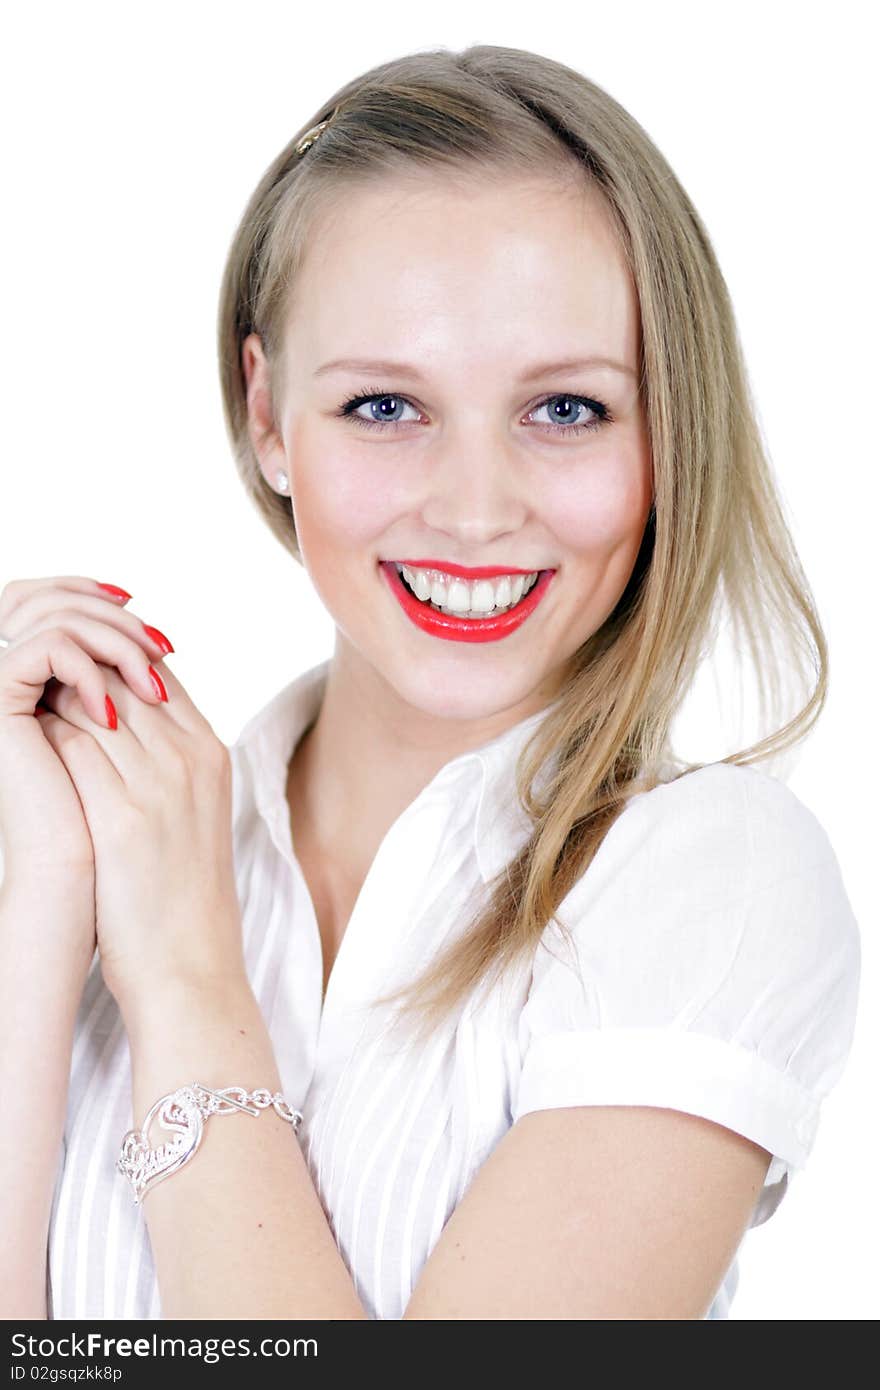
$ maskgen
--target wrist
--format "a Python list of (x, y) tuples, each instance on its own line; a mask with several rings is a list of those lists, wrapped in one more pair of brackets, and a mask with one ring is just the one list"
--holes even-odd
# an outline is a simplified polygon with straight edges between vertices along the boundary
[(237, 1085), (281, 1090), (281, 1083), (271, 1039), (256, 998), (247, 980), (225, 978), (214, 981), (202, 980), (197, 983), (170, 978), (149, 995), (143, 995), (123, 1013), (131, 1057), (133, 1113), (138, 1123), (159, 1097), (193, 1081), (209, 1086)]
[(62, 915), (66, 921), (82, 922), (87, 920), (94, 930), (95, 913), (94, 881), (65, 871), (54, 866), (51, 871), (34, 864), (23, 872), (8, 862), (4, 865), (0, 862), (3, 872), (0, 876), (0, 908), (27, 912), (45, 920)]
[(241, 972), (212, 976), (204, 975), (194, 979), (171, 975), (141, 985), (139, 990), (119, 993), (117, 1002), (131, 1043), (135, 1045), (167, 1035), (171, 1042), (183, 1032), (197, 1034), (240, 1019), (252, 1023), (263, 1018), (243, 966)]
[(70, 986), (79, 989), (88, 974), (95, 954), (96, 940), (93, 897), (87, 902), (56, 890), (53, 882), (48, 882), (42, 890), (22, 879), (3, 880), (0, 890), (0, 946), (3, 952), (4, 972), (8, 977), (11, 971), (22, 980), (29, 977), (45, 982), (63, 980)]

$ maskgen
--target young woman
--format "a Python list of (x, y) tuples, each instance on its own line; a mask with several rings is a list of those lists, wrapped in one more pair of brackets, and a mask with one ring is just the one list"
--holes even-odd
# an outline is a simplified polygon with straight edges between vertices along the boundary
[[(127, 607), (129, 593), (76, 575), (10, 582), (0, 600), (0, 810), (5, 856), (0, 922), (4, 1094), (22, 1097), (4, 1111), (2, 1284), (7, 1317), (725, 1318), (736, 1283), (736, 1251), (747, 1229), (770, 1217), (813, 1145), (822, 1101), (842, 1072), (854, 1032), (860, 935), (821, 823), (760, 761), (804, 738), (821, 710), (828, 682), (825, 642), (760, 443), (726, 287), (702, 224), (673, 172), (638, 124), (606, 93), (571, 68), (524, 51), (485, 46), (400, 57), (343, 86), (265, 171), (229, 249), (219, 314), (220, 371), (231, 441), (246, 490), (276, 537), (306, 570), (337, 626), (333, 656), (285, 685), (227, 749), (162, 660), (174, 647)], [(809, 689), (761, 741), (716, 762), (686, 763), (672, 751), (669, 728), (714, 637), (722, 605), (770, 698), (784, 663), (799, 663)]]

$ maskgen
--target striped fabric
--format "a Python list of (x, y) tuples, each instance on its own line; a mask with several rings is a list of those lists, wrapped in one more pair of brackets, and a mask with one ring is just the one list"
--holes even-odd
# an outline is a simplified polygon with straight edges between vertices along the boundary
[[(590, 870), (564, 905), (590, 960), (582, 977), (549, 952), (481, 1003), (470, 1001), (418, 1054), (393, 1028), (393, 1012), (369, 1006), (372, 995), (410, 979), (463, 925), (476, 895), (524, 841), (528, 826), (514, 795), (515, 756), (543, 714), (533, 715), (491, 742), (446, 764), (389, 829), (367, 876), (335, 961), (322, 1009), (322, 948), (311, 899), (292, 844), (285, 790), (288, 758), (320, 707), (328, 661), (292, 680), (248, 722), (233, 745), (235, 866), (249, 978), (270, 1030), (287, 1099), (304, 1112), (299, 1138), (334, 1236), (370, 1318), (400, 1318), (429, 1253), (479, 1166), (522, 1112), (559, 1105), (618, 1103), (674, 1106), (731, 1125), (775, 1154), (752, 1224), (768, 1219), (813, 1143), (820, 1101), (842, 1070), (852, 1032), (858, 971), (858, 934), (822, 828), (787, 788), (761, 772), (718, 764), (637, 797), (611, 830)], [(160, 1318), (161, 1304), (144, 1216), (114, 1165), (122, 1136), (134, 1123), (128, 1045), (118, 1010), (103, 982), (96, 953), (77, 1020), (64, 1139), (50, 1222), (48, 1261), (49, 1317), (57, 1319)], [(726, 1318), (738, 1277), (734, 1260), (707, 1316)], [(698, 859), (688, 904), (683, 897), (682, 852)], [(675, 947), (690, 963), (670, 962), (668, 933), (677, 920), (683, 932)], [(652, 946), (668, 964), (665, 971), (650, 963)], [(767, 913), (780, 948), (768, 947)]]

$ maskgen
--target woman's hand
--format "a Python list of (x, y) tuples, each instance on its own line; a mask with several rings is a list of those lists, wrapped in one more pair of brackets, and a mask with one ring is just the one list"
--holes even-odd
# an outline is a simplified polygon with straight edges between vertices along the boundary
[(94, 851), (96, 926), (104, 980), (125, 1014), (135, 1013), (166, 985), (221, 986), (246, 981), (239, 912), (233, 865), (231, 813), (231, 762), (228, 750), (167, 666), (162, 669), (168, 700), (147, 706), (112, 669), (101, 668), (100, 675), (119, 713), (117, 729), (100, 728), (90, 716), (77, 689), (64, 685), (43, 697), (52, 713), (41, 720), (43, 731), (69, 774), (83, 807)]
[(90, 579), (76, 575), (11, 581), (0, 591), (0, 632), (11, 644), (0, 650), (0, 841), (3, 847), (3, 883), (58, 889), (59, 895), (87, 897), (93, 919), (94, 857), (88, 828), (77, 790), (41, 725), (39, 704), (55, 689), (68, 688), (76, 692), (88, 725), (107, 729), (106, 684), (99, 661), (117, 667), (132, 699), (159, 702), (149, 675), (151, 662), (158, 662), (171, 644), (122, 607), (129, 597), (121, 590), (112, 593)]

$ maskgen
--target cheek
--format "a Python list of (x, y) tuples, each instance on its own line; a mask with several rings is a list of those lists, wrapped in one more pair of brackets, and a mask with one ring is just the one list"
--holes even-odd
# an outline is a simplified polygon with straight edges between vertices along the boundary
[(311, 549), (320, 563), (320, 555), (315, 548), (340, 553), (368, 545), (385, 530), (394, 512), (393, 487), (377, 464), (372, 468), (368, 451), (361, 452), (356, 459), (343, 448), (304, 448), (292, 451), (295, 461), (291, 478), (291, 496), (294, 519), (304, 555)]
[(643, 453), (601, 452), (597, 450), (570, 468), (560, 469), (558, 475), (549, 480), (543, 492), (542, 516), (571, 557), (600, 560), (633, 545), (638, 549), (651, 502), (651, 478), (649, 461)]

